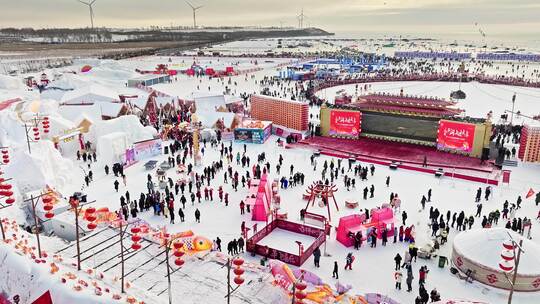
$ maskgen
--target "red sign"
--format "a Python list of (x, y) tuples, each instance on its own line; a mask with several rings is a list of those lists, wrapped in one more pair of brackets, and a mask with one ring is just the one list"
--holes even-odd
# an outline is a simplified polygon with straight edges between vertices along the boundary
[(345, 136), (356, 137), (360, 134), (361, 130), (361, 113), (356, 111), (348, 111), (332, 110), (330, 113), (330, 126), (329, 135)]
[(472, 152), (474, 140), (475, 126), (474, 124), (457, 122), (453, 121), (441, 120), (438, 131), (437, 145), (438, 149), (445, 149), (456, 150), (468, 153)]
[(511, 171), (509, 170), (503, 170), (502, 173), (503, 174), (502, 177), (502, 182), (505, 183), (509, 184), (510, 182), (510, 177)]

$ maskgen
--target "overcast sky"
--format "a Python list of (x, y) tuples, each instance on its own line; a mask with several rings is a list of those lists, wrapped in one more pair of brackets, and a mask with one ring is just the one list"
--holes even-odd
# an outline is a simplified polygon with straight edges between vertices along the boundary
[[(298, 26), (296, 16), (303, 7), (306, 16), (305, 25), (315, 26), (338, 33), (353, 32), (424, 33), (429, 35), (435, 33), (470, 34), (478, 32), (475, 22), (489, 35), (540, 35), (540, 0), (295, 0), (192, 0), (193, 5), (205, 5), (197, 14), (198, 24), (210, 26), (229, 25), (246, 25), (279, 26), (281, 21), (286, 26)], [(190, 7), (182, 0), (97, 0), (94, 6), (95, 26), (120, 27), (137, 27), (155, 25), (163, 26), (192, 24), (192, 13)], [(81, 27), (90, 26), (88, 7), (74, 0), (0, 0), (0, 27)]]

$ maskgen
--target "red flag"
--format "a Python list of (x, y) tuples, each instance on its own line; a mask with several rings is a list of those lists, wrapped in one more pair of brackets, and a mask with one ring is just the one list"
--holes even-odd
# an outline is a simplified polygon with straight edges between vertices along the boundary
[(528, 198), (532, 197), (535, 193), (533, 189), (531, 188), (530, 188), (526, 196), (526, 198)]
[(46, 292), (33, 302), (31, 303), (34, 304), (53, 304), (51, 296), (49, 291)]

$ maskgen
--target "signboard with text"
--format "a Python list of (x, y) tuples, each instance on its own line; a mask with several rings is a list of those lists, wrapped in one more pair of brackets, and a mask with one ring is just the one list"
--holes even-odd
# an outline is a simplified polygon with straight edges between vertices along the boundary
[(472, 152), (474, 142), (474, 138), (475, 130), (476, 126), (474, 124), (452, 121), (445, 120), (441, 120), (439, 124), (438, 134), (437, 141), (437, 148), (443, 150), (454, 150), (463, 152), (468, 153)]
[(361, 131), (361, 112), (355, 111), (332, 110), (330, 113), (330, 125), (329, 136), (339, 136), (358, 137)]

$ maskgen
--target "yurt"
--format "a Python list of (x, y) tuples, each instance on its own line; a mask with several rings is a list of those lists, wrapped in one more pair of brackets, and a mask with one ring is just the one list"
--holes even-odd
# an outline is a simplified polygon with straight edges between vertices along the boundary
[[(511, 286), (499, 264), (504, 260), (503, 256), (513, 255), (513, 250), (504, 252), (503, 243), (507, 243), (511, 238), (518, 243), (522, 240), (523, 242), (522, 248), (524, 251), (521, 255), (515, 287), (516, 291), (540, 291), (540, 245), (508, 229), (502, 228), (493, 228), (491, 229), (475, 229), (459, 233), (455, 238), (453, 243), (452, 258), (453, 265), (462, 272), (466, 273), (470, 270), (472, 273), (471, 277), (475, 280), (490, 286), (503, 289), (510, 289)], [(513, 272), (505, 274), (511, 279)]]

